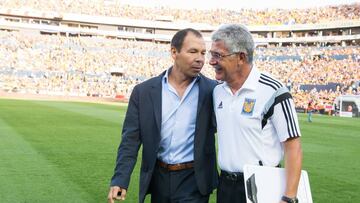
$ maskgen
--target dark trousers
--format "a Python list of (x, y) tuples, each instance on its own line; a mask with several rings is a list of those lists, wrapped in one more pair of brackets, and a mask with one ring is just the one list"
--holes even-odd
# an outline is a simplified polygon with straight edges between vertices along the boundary
[(219, 179), (219, 183), (217, 191), (217, 203), (246, 203), (245, 187), (244, 182), (244, 177), (242, 173), (240, 176), (230, 176), (229, 174), (225, 174), (222, 171)]
[(210, 194), (203, 195), (199, 192), (195, 178), (194, 172), (193, 168), (176, 171), (169, 171), (157, 165), (154, 170), (154, 171), (150, 187), (151, 193), (151, 203), (208, 203)]

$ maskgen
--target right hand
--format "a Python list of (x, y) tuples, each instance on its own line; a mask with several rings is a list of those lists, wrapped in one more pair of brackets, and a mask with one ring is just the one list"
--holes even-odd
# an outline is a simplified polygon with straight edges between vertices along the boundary
[[(110, 190), (108, 196), (108, 203), (114, 203), (114, 200), (125, 200), (126, 194), (126, 189), (121, 188), (117, 186), (114, 186), (110, 187)], [(118, 196), (119, 191), (121, 194), (121, 196)]]

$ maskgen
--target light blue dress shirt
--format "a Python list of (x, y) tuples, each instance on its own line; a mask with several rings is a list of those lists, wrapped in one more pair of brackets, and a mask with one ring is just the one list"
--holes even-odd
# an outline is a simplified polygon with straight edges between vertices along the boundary
[(182, 98), (180, 98), (175, 90), (168, 81), (168, 75), (171, 68), (166, 71), (162, 81), (162, 114), (161, 133), (161, 137), (158, 155), (158, 158), (164, 162), (169, 164), (173, 164), (194, 161), (194, 140), (199, 92), (199, 86), (197, 82), (200, 77), (196, 77), (188, 86)]

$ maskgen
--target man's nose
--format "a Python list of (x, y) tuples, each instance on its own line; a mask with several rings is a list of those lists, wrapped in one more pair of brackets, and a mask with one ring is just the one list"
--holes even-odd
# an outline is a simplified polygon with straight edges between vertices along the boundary
[(205, 60), (205, 56), (203, 54), (199, 54), (196, 59), (197, 62), (204, 62)]
[(218, 61), (213, 59), (214, 58), (210, 58), (209, 60), (209, 64), (212, 65), (217, 65), (218, 63)]

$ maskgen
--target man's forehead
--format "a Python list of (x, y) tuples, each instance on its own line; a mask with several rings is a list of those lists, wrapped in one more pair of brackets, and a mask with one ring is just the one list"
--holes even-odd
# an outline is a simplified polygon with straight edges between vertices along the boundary
[(185, 44), (189, 47), (197, 47), (201, 46), (205, 48), (206, 48), (206, 45), (204, 39), (201, 37), (193, 36), (195, 37), (191, 37), (187, 38), (189, 37), (187, 36), (184, 41), (184, 45)]
[(189, 34), (185, 37), (184, 42), (189, 41), (196, 41), (200, 43), (204, 43), (205, 45), (205, 42), (203, 38), (195, 35), (191, 33), (187, 33)]
[(211, 45), (211, 50), (227, 50), (227, 46), (226, 48), (225, 43), (223, 40), (216, 40), (218, 41), (213, 41)]
[(225, 41), (223, 40), (214, 40), (216, 41), (212, 41), (212, 45), (217, 46), (225, 46)]

